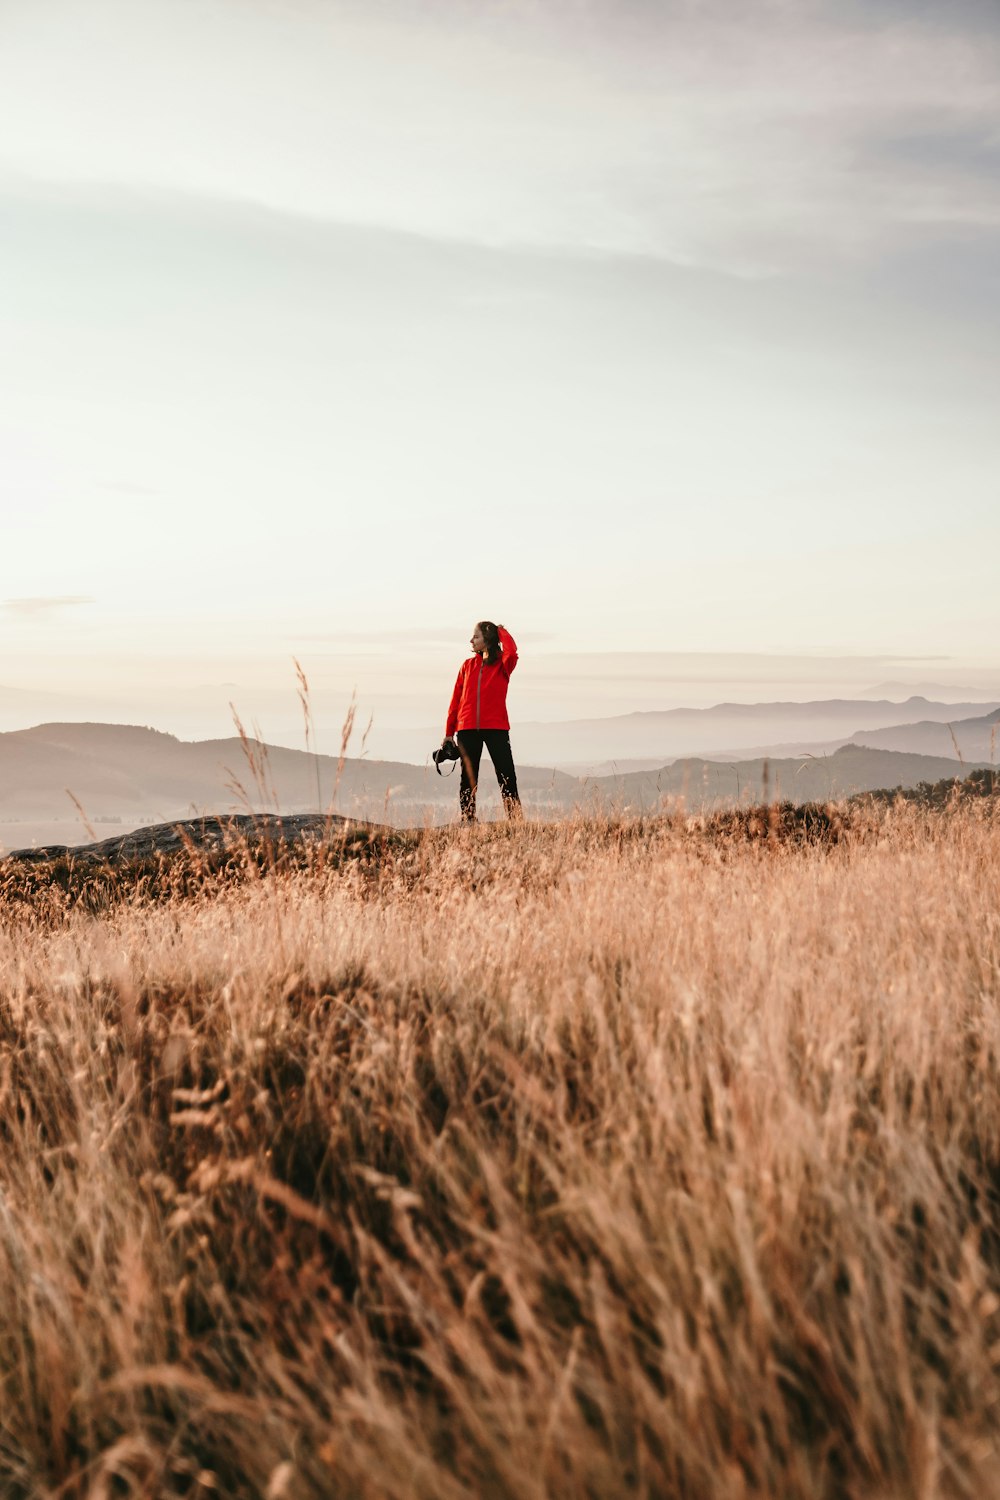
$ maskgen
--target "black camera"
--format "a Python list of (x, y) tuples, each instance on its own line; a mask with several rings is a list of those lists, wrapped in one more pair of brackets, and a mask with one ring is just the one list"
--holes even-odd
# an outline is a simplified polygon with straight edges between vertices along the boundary
[(446, 738), (438, 749), (432, 752), (432, 759), (439, 775), (443, 774), (441, 770), (442, 763), (457, 761), (460, 757), (460, 752), (456, 742), (452, 739)]

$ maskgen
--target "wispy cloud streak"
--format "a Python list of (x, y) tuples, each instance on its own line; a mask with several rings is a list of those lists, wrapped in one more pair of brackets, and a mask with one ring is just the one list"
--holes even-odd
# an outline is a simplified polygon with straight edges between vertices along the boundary
[(92, 604), (97, 601), (91, 596), (71, 595), (11, 598), (3, 601), (4, 610), (9, 614), (23, 618), (34, 619), (58, 612), (67, 607)]

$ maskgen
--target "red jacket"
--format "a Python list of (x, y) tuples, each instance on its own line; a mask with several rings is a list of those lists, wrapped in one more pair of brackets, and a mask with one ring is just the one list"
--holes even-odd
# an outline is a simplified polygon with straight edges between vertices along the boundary
[(506, 708), (506, 695), (510, 675), (518, 661), (516, 644), (510, 634), (502, 627), (498, 627), (501, 656), (494, 664), (487, 664), (479, 654), (464, 661), (458, 674), (447, 717), (446, 738), (461, 730), (490, 729), (510, 729)]

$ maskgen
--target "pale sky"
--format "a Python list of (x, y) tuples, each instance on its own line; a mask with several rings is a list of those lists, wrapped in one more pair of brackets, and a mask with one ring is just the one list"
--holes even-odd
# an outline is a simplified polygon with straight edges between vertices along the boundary
[[(0, 0), (0, 472), (7, 538), (0, 561), (0, 728), (56, 717), (132, 717), (183, 733), (225, 733), (230, 697), (275, 738), (297, 733), (293, 654), (309, 672), (327, 734), (354, 689), (390, 745), (392, 724), (436, 724), (475, 619), (502, 619), (523, 643), (522, 713), (549, 719), (732, 697), (802, 697), (888, 681), (1000, 686), (1000, 606), (994, 580), (1000, 528), (1000, 5), (899, 0), (601, 0), (408, 0)], [(675, 654), (704, 660), (704, 672), (673, 671)]]

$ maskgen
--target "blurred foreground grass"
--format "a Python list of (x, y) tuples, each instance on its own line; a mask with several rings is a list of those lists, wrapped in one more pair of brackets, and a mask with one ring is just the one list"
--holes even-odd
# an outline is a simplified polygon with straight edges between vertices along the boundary
[(4, 1496), (513, 1496), (958, 1496), (1000, 1492), (1000, 821), (992, 799), (942, 812), (898, 805), (849, 809), (808, 826), (773, 813), (696, 823), (675, 819), (460, 829), (354, 842), (286, 869), (252, 860), (134, 879), (127, 870), (80, 885), (0, 866), (0, 1492)]

